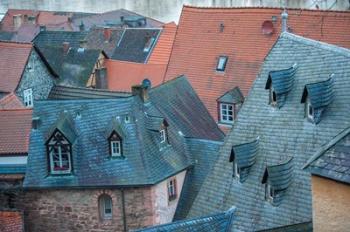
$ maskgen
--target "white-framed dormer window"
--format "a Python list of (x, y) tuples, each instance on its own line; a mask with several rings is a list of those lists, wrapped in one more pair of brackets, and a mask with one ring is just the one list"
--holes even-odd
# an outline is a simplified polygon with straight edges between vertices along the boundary
[(166, 133), (166, 129), (161, 129), (160, 132), (160, 141), (161, 143), (165, 143), (167, 138), (165, 137), (167, 137)]
[(71, 173), (72, 169), (71, 158), (71, 145), (65, 137), (58, 131), (57, 130), (48, 142), (47, 146), (50, 163), (50, 173), (53, 174), (67, 174)]
[(218, 60), (216, 69), (217, 71), (221, 71), (221, 72), (225, 71), (226, 66), (228, 58), (227, 56), (220, 56)]
[(110, 142), (111, 144), (111, 155), (114, 156), (121, 156), (121, 146), (120, 141), (112, 141)]
[(307, 98), (305, 106), (306, 107), (305, 109), (307, 118), (312, 121), (314, 120), (314, 108), (313, 108), (309, 99), (310, 98)]
[(234, 118), (234, 104), (220, 103), (220, 122), (229, 124), (233, 124)]
[(271, 185), (267, 183), (265, 185), (265, 196), (266, 200), (272, 203), (274, 198), (274, 191)]
[(171, 201), (176, 199), (177, 195), (177, 189), (176, 182), (176, 178), (173, 178), (169, 180), (167, 184), (168, 194), (168, 201)]
[(233, 164), (234, 166), (233, 165), (234, 170), (234, 174), (233, 172), (235, 178), (239, 179), (240, 177), (240, 168), (239, 168), (237, 163), (235, 160)]
[(27, 89), (23, 91), (24, 106), (25, 105), (27, 107), (33, 107), (33, 98), (32, 89), (30, 88), (31, 89)]

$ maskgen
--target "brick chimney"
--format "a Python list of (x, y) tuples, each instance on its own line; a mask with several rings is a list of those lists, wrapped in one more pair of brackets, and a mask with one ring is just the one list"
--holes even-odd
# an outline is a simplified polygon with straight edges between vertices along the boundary
[(131, 91), (132, 89), (132, 95), (136, 96), (136, 95), (140, 97), (144, 103), (148, 102), (149, 98), (148, 92), (148, 88), (146, 86), (142, 85), (133, 85)]
[(107, 43), (110, 39), (111, 35), (111, 29), (108, 27), (104, 27), (103, 34), (104, 32), (104, 38)]
[(13, 15), (13, 24), (15, 29), (18, 29), (22, 24), (22, 15), (20, 14), (16, 14), (18, 15)]
[(288, 14), (286, 10), (285, 8), (281, 15), (282, 23), (282, 32), (287, 32), (288, 30), (288, 22), (287, 24), (288, 18)]
[(96, 86), (94, 86), (98, 89), (108, 89), (107, 77), (107, 73), (106, 68), (100, 68), (95, 70), (95, 74)]
[(68, 42), (63, 42), (63, 50), (64, 54), (67, 54), (69, 50), (70, 46), (70, 43)]

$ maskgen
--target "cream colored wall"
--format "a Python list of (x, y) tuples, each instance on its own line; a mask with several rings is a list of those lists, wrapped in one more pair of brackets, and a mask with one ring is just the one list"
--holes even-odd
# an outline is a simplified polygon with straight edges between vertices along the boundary
[(312, 186), (313, 208), (313, 226), (315, 232), (341, 232), (350, 231), (350, 185), (345, 184), (341, 183), (328, 179), (316, 176), (312, 176)]
[(154, 225), (158, 224), (162, 224), (171, 222), (175, 213), (175, 212), (181, 192), (185, 177), (186, 173), (186, 171), (184, 171), (176, 175), (177, 193), (177, 197), (176, 199), (169, 202), (168, 200), (167, 183), (168, 182), (170, 178), (160, 183), (153, 187), (152, 186), (153, 196), (153, 202), (155, 213), (154, 212), (153, 223)]

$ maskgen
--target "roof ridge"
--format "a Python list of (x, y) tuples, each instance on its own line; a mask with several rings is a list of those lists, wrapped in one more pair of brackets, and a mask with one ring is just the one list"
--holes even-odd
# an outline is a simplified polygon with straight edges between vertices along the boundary
[(67, 86), (61, 85), (57, 85), (52, 88), (59, 88), (72, 89), (93, 91), (100, 92), (117, 93), (122, 93), (131, 94), (131, 92), (123, 91), (117, 91), (106, 89), (92, 89), (83, 87)]
[(18, 108), (14, 109), (0, 109), (0, 112), (7, 111), (33, 111), (32, 108)]
[(185, 8), (192, 9), (196, 9), (201, 10), (199, 9), (216, 10), (227, 10), (238, 9), (236, 10), (243, 9), (279, 9), (283, 10), (286, 9), (287, 11), (290, 10), (296, 10), (314, 12), (328, 12), (341, 13), (345, 13), (349, 14), (349, 12), (344, 10), (339, 10), (319, 9), (315, 9), (301, 8), (289, 7), (291, 8), (285, 7), (281, 7), (261, 6), (235, 6), (225, 7), (219, 6), (215, 7), (211, 6), (200, 6), (188, 5), (184, 4), (183, 6), (183, 10)]
[(4, 40), (0, 40), (0, 44), (2, 43), (9, 44), (13, 44), (13, 45), (17, 44), (24, 45), (28, 45), (33, 46), (33, 43), (31, 42), (27, 42), (13, 41)]
[(280, 38), (285, 38), (293, 40), (293, 41), (303, 43), (303, 44), (315, 47), (337, 53), (347, 57), (350, 57), (350, 51), (349, 49), (338, 46), (331, 44), (315, 40), (291, 33), (287, 32), (282, 32), (280, 36)]

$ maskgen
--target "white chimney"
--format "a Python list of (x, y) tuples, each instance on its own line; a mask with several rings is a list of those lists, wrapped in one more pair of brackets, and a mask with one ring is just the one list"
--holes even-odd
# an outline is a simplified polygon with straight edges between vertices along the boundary
[(286, 10), (285, 8), (281, 15), (282, 21), (282, 32), (287, 32), (288, 30), (288, 26), (287, 22), (288, 18), (288, 14)]

